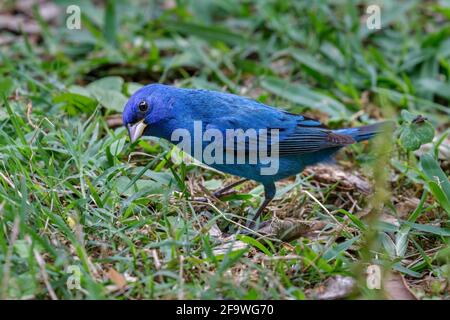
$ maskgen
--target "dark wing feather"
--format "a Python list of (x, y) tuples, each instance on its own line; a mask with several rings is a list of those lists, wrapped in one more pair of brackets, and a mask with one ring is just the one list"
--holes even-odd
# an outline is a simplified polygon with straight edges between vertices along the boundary
[(280, 139), (279, 146), (279, 155), (289, 155), (306, 153), (315, 152), (320, 150), (334, 147), (343, 146), (354, 143), (355, 141), (351, 136), (343, 134), (337, 133), (334, 131), (327, 129), (319, 122), (305, 117), (304, 120), (300, 120), (294, 132), (283, 139)]

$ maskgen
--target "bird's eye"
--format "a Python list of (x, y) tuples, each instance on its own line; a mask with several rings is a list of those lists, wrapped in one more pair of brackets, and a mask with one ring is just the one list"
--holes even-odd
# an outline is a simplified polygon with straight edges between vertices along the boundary
[(145, 101), (141, 101), (138, 106), (139, 110), (142, 112), (146, 112), (148, 109), (148, 103)]

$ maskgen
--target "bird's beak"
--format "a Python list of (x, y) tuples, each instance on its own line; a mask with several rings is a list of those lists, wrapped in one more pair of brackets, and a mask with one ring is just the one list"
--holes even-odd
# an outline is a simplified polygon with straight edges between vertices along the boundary
[(147, 125), (148, 124), (144, 123), (144, 119), (138, 122), (133, 125), (128, 125), (129, 136), (130, 138), (131, 143), (132, 143), (139, 139), (142, 135)]

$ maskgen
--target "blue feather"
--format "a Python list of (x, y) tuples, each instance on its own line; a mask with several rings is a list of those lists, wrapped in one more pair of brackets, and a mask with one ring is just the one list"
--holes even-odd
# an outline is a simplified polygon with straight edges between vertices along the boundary
[[(150, 135), (170, 140), (173, 132), (177, 129), (186, 129), (189, 133), (194, 133), (194, 121), (202, 121), (202, 129), (216, 129), (225, 135), (226, 129), (255, 129), (261, 138), (259, 130), (265, 129), (269, 132), (278, 132), (279, 137), (278, 141), (270, 136), (267, 140), (268, 144), (267, 149), (271, 152), (278, 147), (279, 151), (279, 170), (273, 175), (261, 175), (261, 169), (266, 165), (260, 162), (254, 163), (237, 164), (231, 163), (209, 164), (216, 169), (228, 173), (257, 181), (264, 185), (266, 198), (270, 200), (275, 194), (275, 182), (286, 177), (299, 173), (307, 166), (329, 160), (340, 148), (353, 143), (369, 139), (384, 129), (381, 125), (377, 124), (356, 128), (350, 128), (335, 130), (326, 129), (319, 121), (284, 111), (247, 98), (231, 94), (205, 90), (184, 89), (158, 84), (153, 84), (144, 87), (137, 91), (128, 101), (123, 111), (123, 122), (129, 129), (142, 120), (146, 127), (142, 135)], [(234, 146), (243, 145), (247, 154), (253, 152), (248, 141), (242, 139), (236, 142)], [(139, 109), (139, 105), (144, 100), (150, 107), (144, 112)], [(230, 150), (223, 149), (224, 155)], [(206, 147), (207, 143), (202, 143), (202, 148)], [(222, 144), (226, 144), (225, 139)]]

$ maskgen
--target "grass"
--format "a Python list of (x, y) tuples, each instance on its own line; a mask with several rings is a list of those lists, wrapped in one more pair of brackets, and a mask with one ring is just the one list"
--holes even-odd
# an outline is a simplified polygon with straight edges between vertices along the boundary
[[(349, 298), (381, 298), (383, 292), (367, 289), (365, 271), (369, 265), (379, 264), (383, 270), (397, 270), (419, 299), (449, 299), (449, 235), (450, 196), (449, 175), (450, 4), (445, 1), (383, 1), (381, 30), (367, 30), (363, 18), (368, 1), (295, 1), (249, 1), (210, 2), (204, 1), (131, 2), (107, 1), (98, 7), (87, 1), (81, 2), (82, 30), (66, 29), (64, 10), (72, 1), (56, 1), (63, 13), (55, 20), (47, 22), (35, 7), (33, 17), (43, 30), (37, 36), (4, 31), (14, 39), (0, 53), (0, 297), (11, 299), (180, 299), (301, 299), (317, 297), (315, 289), (336, 275), (351, 276), (359, 281)], [(142, 85), (155, 82), (239, 93), (292, 112), (301, 112), (321, 120), (332, 128), (358, 125), (381, 119), (395, 119), (401, 129), (372, 143), (351, 146), (337, 156), (340, 169), (318, 168), (279, 183), (279, 193), (263, 218), (277, 217), (277, 221), (292, 222), (300, 229), (290, 240), (280, 236), (262, 237), (238, 236), (238, 241), (229, 242), (220, 231), (253, 213), (262, 199), (262, 188), (250, 182), (237, 189), (241, 192), (218, 202), (207, 193), (237, 178), (220, 174), (196, 162), (174, 163), (172, 145), (150, 137), (131, 145), (118, 117), (127, 98)], [(420, 113), (435, 130), (435, 139), (429, 144), (429, 131), (412, 120)], [(16, 1), (7, 1), (3, 10), (11, 13)], [(369, 191), (356, 187), (354, 178), (369, 186)], [(79, 276), (79, 289), (70, 289)], [(345, 174), (337, 177), (336, 170), (344, 170)], [(420, 153), (413, 150), (424, 143)], [(206, 202), (195, 199), (206, 195)]]

